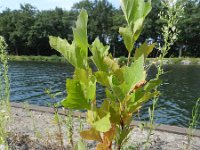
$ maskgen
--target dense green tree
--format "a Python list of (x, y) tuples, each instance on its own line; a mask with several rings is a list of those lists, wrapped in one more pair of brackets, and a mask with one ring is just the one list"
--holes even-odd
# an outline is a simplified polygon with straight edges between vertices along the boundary
[(11, 54), (22, 55), (51, 55), (56, 53), (51, 49), (48, 43), (48, 36), (51, 35), (60, 36), (64, 38), (69, 38), (72, 33), (71, 29), (72, 23), (71, 16), (69, 15), (73, 14), (58, 8), (54, 10), (42, 11), (41, 12), (29, 4), (25, 4), (20, 6), (20, 10), (14, 10), (12, 11), (8, 9), (4, 11), (0, 14), (0, 34), (4, 36), (9, 46), (9, 51)]
[(178, 43), (179, 45), (178, 49), (182, 49), (183, 50), (182, 55), (185, 56), (191, 56), (200, 57), (200, 1), (198, 0), (188, 0), (190, 1), (186, 1), (184, 12), (184, 14), (182, 17), (182, 19), (179, 24), (180, 34), (179, 40)]
[(28, 37), (30, 29), (32, 24), (34, 24), (35, 18), (34, 16), (36, 12), (36, 9), (29, 4), (27, 4), (19, 6), (22, 9), (18, 10), (11, 11), (8, 9), (2, 12), (0, 20), (0, 32), (5, 38), (9, 46), (9, 48), (11, 51), (11, 53), (13, 53), (17, 55), (24, 54), (28, 54), (27, 50)]
[(145, 19), (144, 26), (144, 30), (142, 31), (142, 35), (140, 36), (144, 39), (143, 40), (146, 38), (152, 37), (152, 38), (156, 39), (159, 34), (161, 34), (161, 23), (159, 19), (159, 15), (158, 15), (161, 10), (162, 6), (161, 4), (161, 0), (153, 0), (152, 3), (152, 10), (149, 14), (147, 18)]
[[(17, 17), (18, 17), (18, 13), (20, 12), (16, 11), (12, 11), (9, 9), (7, 9), (1, 13), (0, 16), (0, 34), (4, 37), (7, 42), (9, 46), (9, 48), (13, 50), (15, 54), (18, 54), (18, 46), (17, 48), (18, 43), (19, 42), (17, 42), (19, 38), (18, 34), (15, 29), (16, 29), (16, 25), (15, 25)], [(14, 19), (13, 14), (15, 14), (15, 18)]]
[[(122, 39), (119, 34), (119, 26), (123, 26), (125, 22), (121, 9), (117, 9), (107, 0), (84, 0), (74, 4), (71, 10), (67, 11), (60, 8), (56, 8), (52, 10), (39, 11), (34, 7), (29, 4), (21, 5), (19, 10), (14, 10), (6, 9), (0, 13), (0, 35), (4, 36), (5, 39), (8, 44), (8, 49), (10, 54), (23, 55), (52, 55), (58, 53), (50, 49), (48, 42), (48, 36), (50, 35), (59, 36), (67, 39), (70, 43), (72, 40), (72, 29), (75, 25), (75, 19), (82, 8), (86, 9), (89, 15), (88, 30), (88, 35), (89, 43), (92, 43), (97, 36), (104, 44), (110, 44), (110, 52), (116, 57), (127, 55)], [(187, 56), (200, 57), (200, 29), (199, 25), (200, 15), (200, 4), (199, 0), (178, 0), (179, 2), (184, 3), (184, 12), (180, 21), (177, 26), (180, 32), (178, 40), (172, 48), (168, 56), (169, 57)], [(140, 37), (136, 42), (138, 43), (143, 42), (148, 38), (152, 38), (156, 41), (159, 34), (161, 34), (161, 29), (163, 22), (160, 20), (158, 15), (160, 11), (164, 9), (161, 4), (161, 0), (152, 0), (152, 10), (145, 21), (143, 31)], [(151, 57), (154, 57), (156, 53), (156, 48), (152, 54)]]
[(49, 55), (53, 54), (53, 50), (52, 52), (51, 50), (48, 43), (48, 36), (51, 35), (59, 36), (65, 38), (69, 33), (71, 34), (69, 26), (70, 26), (69, 22), (67, 22), (68, 20), (68, 12), (61, 10), (63, 9), (57, 8), (55, 10), (43, 11), (38, 13), (36, 17), (36, 19), (34, 23), (31, 27), (31, 31), (30, 29), (29, 34), (28, 41), (29, 41), (28, 45), (32, 50), (33, 54), (42, 55)]
[(86, 9), (89, 15), (88, 31), (89, 41), (90, 42), (95, 41), (93, 40), (97, 37), (104, 43), (106, 43), (108, 36), (110, 36), (112, 33), (111, 29), (113, 26), (113, 16), (114, 8), (111, 3), (110, 3), (106, 0), (100, 0), (102, 1), (95, 0), (94, 2), (87, 0), (83, 1), (82, 1), (79, 3), (74, 4), (72, 10), (78, 12), (83, 8)]

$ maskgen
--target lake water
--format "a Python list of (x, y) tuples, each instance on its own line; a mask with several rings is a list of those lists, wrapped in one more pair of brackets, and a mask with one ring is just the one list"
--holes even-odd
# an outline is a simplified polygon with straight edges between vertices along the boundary
[[(196, 100), (200, 97), (200, 65), (169, 65), (165, 67), (166, 74), (162, 77), (163, 83), (160, 88), (162, 95), (160, 96), (157, 108), (155, 112), (155, 121), (158, 123), (181, 126), (182, 127), (188, 127), (188, 124), (192, 115), (192, 109), (194, 105)], [(52, 101), (46, 93), (45, 95), (45, 89), (51, 89), (52, 93), (61, 92), (63, 93), (55, 99), (57, 101), (62, 100), (66, 96), (65, 87), (66, 82), (66, 78), (71, 77), (73, 73), (73, 67), (70, 65), (62, 63), (32, 62), (10, 62), (10, 66), (9, 71), (11, 78), (11, 101), (20, 102), (28, 102), (32, 104), (41, 105), (47, 105)], [(148, 108), (153, 104), (150, 100), (141, 110), (139, 115), (134, 116), (135, 120), (148, 121)], [(104, 92), (103, 88), (97, 88), (97, 99), (100, 100), (104, 98)], [(150, 77), (155, 76), (155, 68), (151, 68), (149, 71)], [(200, 120), (197, 127), (200, 129)]]

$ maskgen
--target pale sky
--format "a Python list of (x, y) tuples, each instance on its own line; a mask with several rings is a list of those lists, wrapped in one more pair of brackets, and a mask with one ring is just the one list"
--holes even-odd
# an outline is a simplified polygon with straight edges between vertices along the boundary
[[(69, 10), (73, 5), (73, 4), (78, 2), (82, 0), (0, 0), (0, 11), (4, 10), (6, 8), (10, 8), (11, 10), (15, 9), (19, 9), (20, 8), (20, 4), (23, 4), (28, 3), (40, 10), (54, 9), (56, 6), (60, 8), (62, 8), (66, 10)], [(119, 0), (107, 0), (111, 3), (117, 8), (119, 8), (120, 3)]]

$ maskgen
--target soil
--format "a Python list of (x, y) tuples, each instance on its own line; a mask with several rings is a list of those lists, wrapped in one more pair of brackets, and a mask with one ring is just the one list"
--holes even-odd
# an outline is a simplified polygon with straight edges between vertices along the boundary
[[(59, 120), (62, 120), (61, 131), (62, 133), (59, 132), (59, 129), (53, 114), (49, 113), (30, 110), (26, 108), (17, 108), (11, 107), (11, 116), (10, 123), (8, 131), (9, 131), (8, 143), (10, 148), (13, 150), (53, 150), (72, 149), (70, 143), (68, 136), (68, 132), (67, 127), (69, 124), (67, 118), (61, 114)], [(192, 138), (190, 146), (188, 146), (188, 135), (182, 135), (166, 132), (157, 131), (153, 131), (153, 134), (151, 135), (149, 143), (146, 145), (147, 149), (156, 150), (181, 150), (185, 149), (200, 150), (200, 137), (194, 137)], [(125, 149), (129, 150), (136, 149), (140, 150), (145, 149), (145, 145), (147, 137), (148, 131), (147, 129), (140, 129), (139, 127), (135, 127), (133, 131), (131, 132), (130, 137), (126, 145), (124, 145)], [(77, 143), (80, 139), (79, 133), (80, 129), (80, 118), (73, 118), (73, 125), (74, 129), (72, 139), (73, 137), (73, 143)], [(95, 143), (90, 141), (86, 141), (88, 149), (95, 149)], [(84, 118), (82, 118), (83, 126), (84, 129), (88, 128), (85, 122), (86, 122)], [(61, 138), (63, 142), (64, 147), (61, 146)], [(63, 121), (65, 119), (65, 124)]]

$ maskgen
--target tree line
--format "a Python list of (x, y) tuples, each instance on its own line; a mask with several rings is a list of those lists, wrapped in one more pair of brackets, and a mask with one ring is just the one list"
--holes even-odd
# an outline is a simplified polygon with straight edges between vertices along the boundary
[[(78, 14), (82, 8), (86, 9), (89, 15), (88, 30), (88, 40), (91, 44), (97, 36), (103, 44), (110, 44), (110, 52), (116, 57), (127, 55), (122, 39), (119, 35), (118, 30), (120, 26), (124, 26), (125, 22), (121, 9), (116, 8), (106, 0), (96, 0), (92, 1), (88, 0), (84, 0), (75, 4), (74, 4), (71, 10), (67, 11), (60, 8), (56, 8), (52, 10), (46, 10), (40, 11), (35, 7), (29, 4), (20, 5), (20, 10), (15, 10), (5, 9), (0, 14), (0, 35), (3, 35), (8, 45), (8, 50), (9, 54), (18, 55), (43, 55), (47, 56), (54, 55), (58, 55), (58, 53), (50, 48), (48, 36), (50, 35), (64, 37), (69, 41), (72, 41), (72, 27), (73, 27)], [(200, 27), (199, 23), (200, 17), (200, 0), (181, 0), (184, 4), (184, 11), (181, 20), (178, 22), (177, 27), (180, 32), (178, 40), (169, 53), (168, 57), (188, 56), (191, 57), (200, 57)], [(152, 5), (153, 9), (147, 18), (145, 22), (143, 31), (139, 40), (137, 41), (136, 46), (140, 43), (144, 42), (146, 39), (151, 38), (157, 41), (161, 34), (161, 29), (164, 22), (160, 20), (158, 15), (160, 11), (166, 9), (161, 4), (161, 0), (153, 0)], [(154, 54), (150, 56), (154, 58)], [(162, 36), (161, 38), (161, 45), (162, 43)]]

